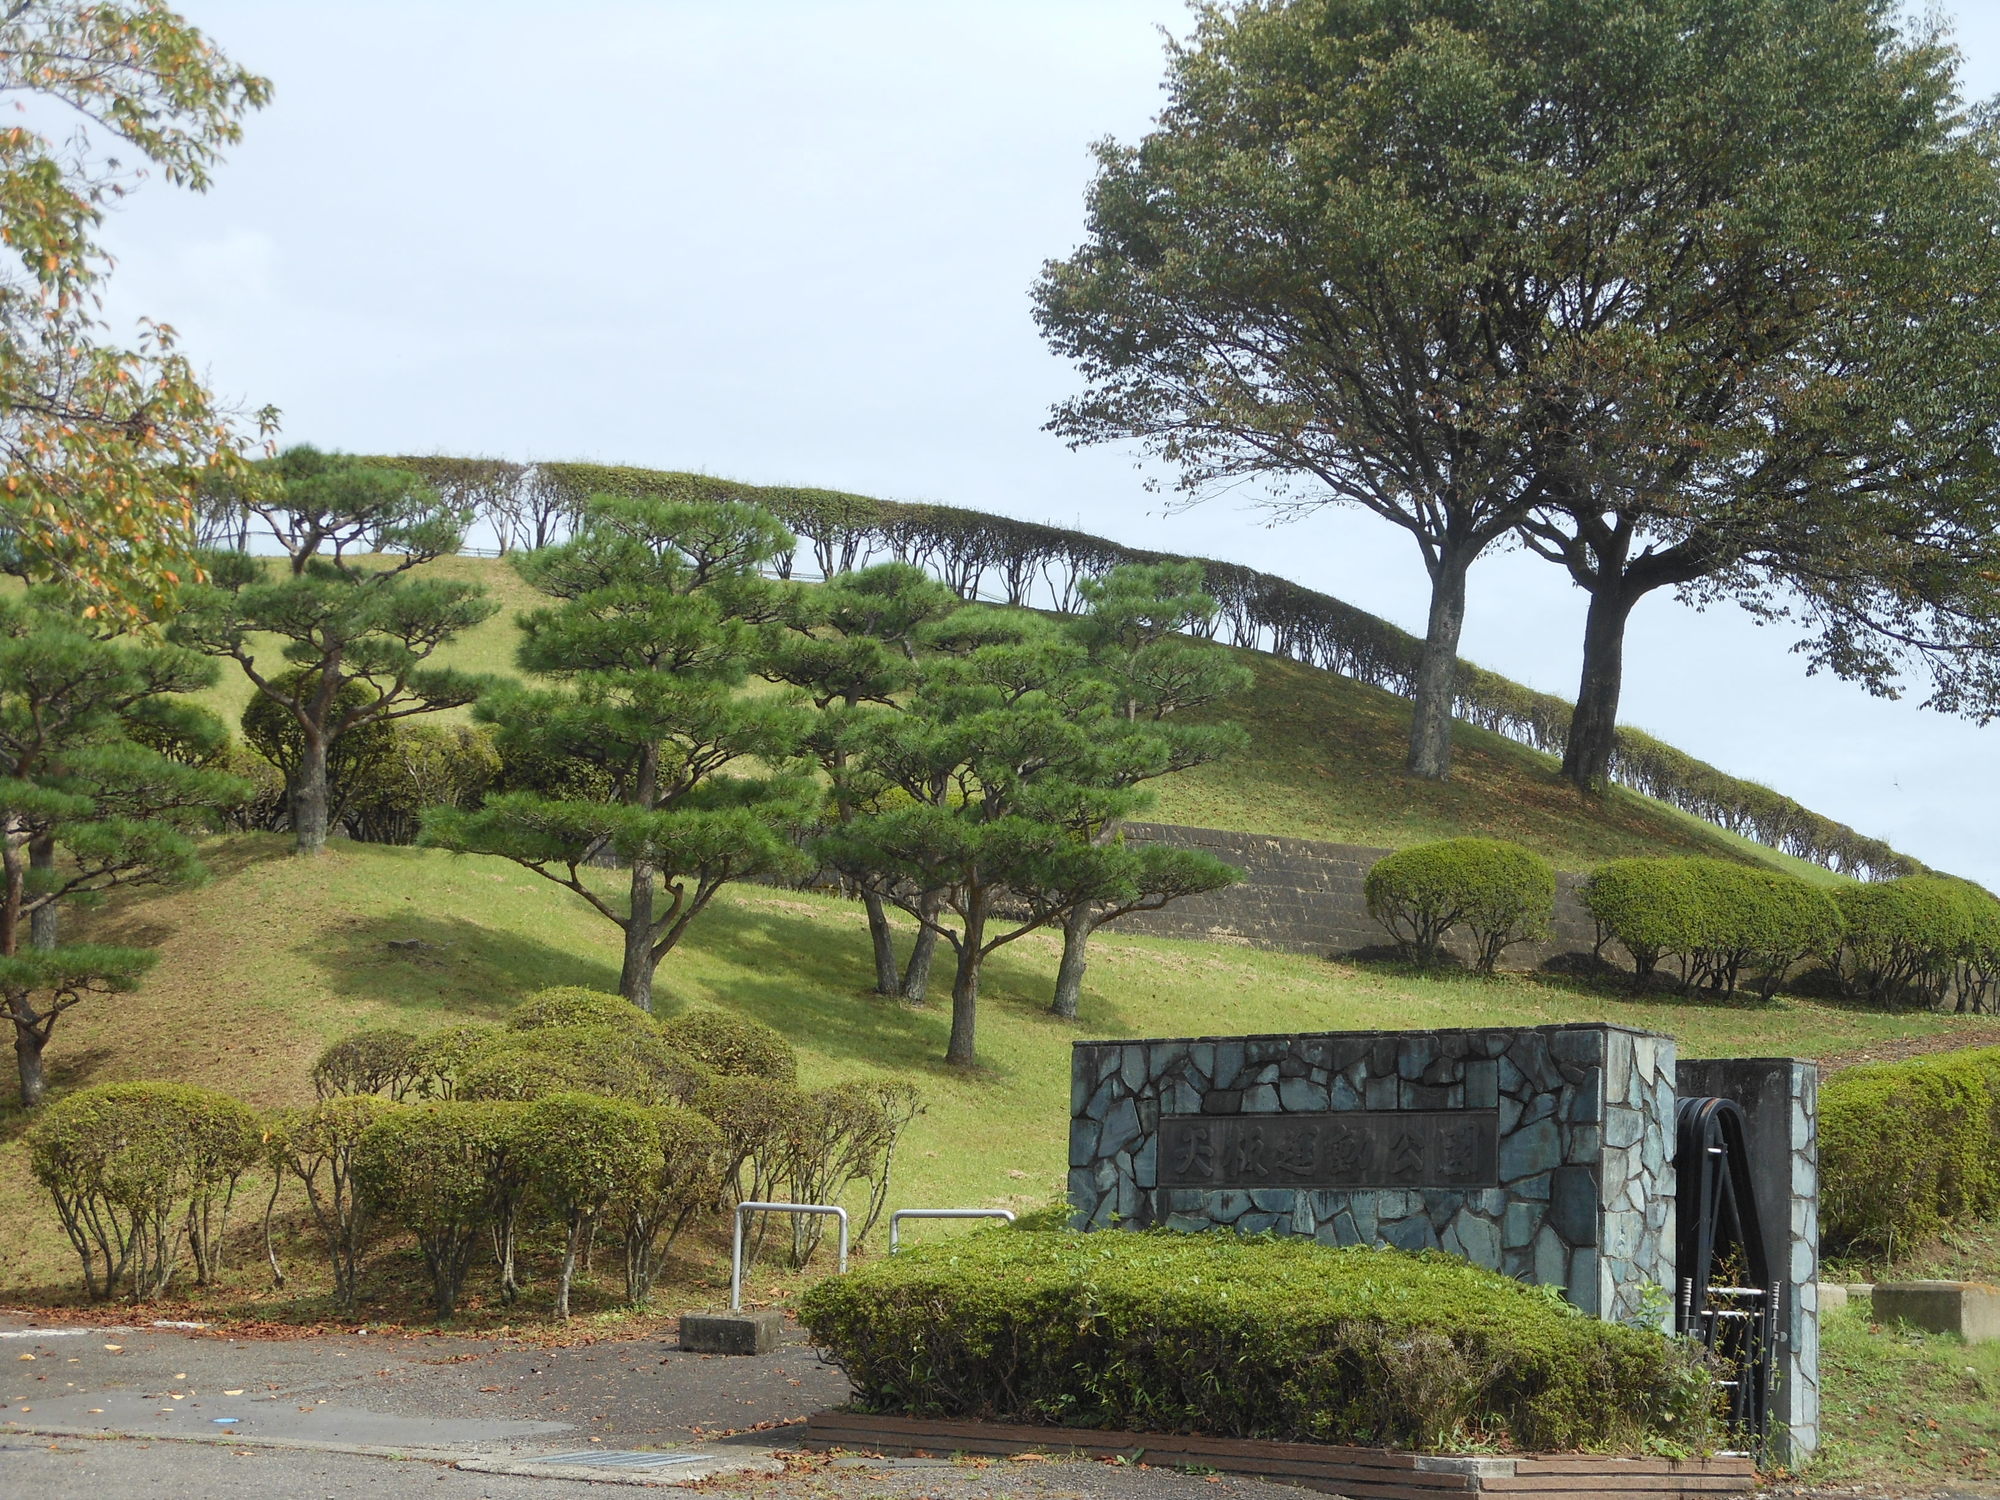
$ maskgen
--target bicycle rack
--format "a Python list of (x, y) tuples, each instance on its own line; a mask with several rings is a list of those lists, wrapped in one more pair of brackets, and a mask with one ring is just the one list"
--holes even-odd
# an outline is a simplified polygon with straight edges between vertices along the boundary
[(838, 1219), (838, 1272), (845, 1273), (848, 1267), (849, 1235), (849, 1218), (845, 1208), (832, 1205), (753, 1201), (738, 1202), (735, 1213), (732, 1246), (730, 1312), (741, 1312), (744, 1225), (746, 1214), (752, 1212), (771, 1212), (831, 1215)]
[(890, 1215), (889, 1253), (893, 1255), (899, 1249), (899, 1223), (904, 1218), (950, 1219), (999, 1218), (1011, 1224), (1016, 1218), (1012, 1211), (1001, 1209), (904, 1209), (895, 1211)]

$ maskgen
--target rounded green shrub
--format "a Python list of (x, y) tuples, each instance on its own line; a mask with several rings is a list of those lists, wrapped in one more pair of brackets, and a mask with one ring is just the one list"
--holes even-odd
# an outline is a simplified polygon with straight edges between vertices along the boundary
[(641, 1191), (613, 1208), (610, 1222), (621, 1232), (626, 1248), (626, 1293), (628, 1302), (641, 1306), (648, 1303), (661, 1261), (688, 1223), (715, 1204), (726, 1161), (723, 1133), (713, 1121), (689, 1108), (669, 1104), (650, 1111), (656, 1150)]
[(618, 994), (574, 986), (561, 986), (542, 989), (523, 998), (507, 1018), (507, 1026), (516, 1032), (568, 1027), (597, 1027), (636, 1033), (653, 1031), (652, 1018)]
[(395, 1028), (358, 1031), (333, 1043), (322, 1052), (312, 1068), (311, 1079), (316, 1095), (322, 1099), (351, 1095), (384, 1093), (398, 1101), (417, 1088), (425, 1069), (421, 1059), (422, 1043), (415, 1034)]
[(1818, 1130), (1822, 1186), (1822, 1232), (1828, 1249), (1889, 1255), (1918, 1246), (1952, 1224), (1981, 1220), (2000, 1211), (2000, 1048), (1988, 1048), (1854, 1068), (1833, 1075), (1821, 1087)]
[(305, 1193), (309, 1210), (327, 1251), (336, 1300), (348, 1308), (354, 1304), (368, 1215), (354, 1185), (354, 1161), (360, 1138), (375, 1122), (401, 1106), (373, 1093), (323, 1099), (308, 1109), (283, 1111), (268, 1124), (265, 1139), (267, 1157), (275, 1174), (295, 1177)]
[(361, 1132), (354, 1154), (355, 1185), (377, 1211), (409, 1232), (418, 1242), (432, 1281), (434, 1307), (440, 1319), (452, 1316), (478, 1244), (504, 1213), (508, 1187), (503, 1180), (506, 1166), (519, 1155), (527, 1106), (514, 1103), (452, 1101), (416, 1105), (378, 1120)]
[(347, 779), (344, 819), (356, 840), (405, 846), (417, 842), (423, 810), (434, 807), (477, 808), (501, 772), (493, 729), (485, 725), (416, 723), (405, 720), (393, 723), (387, 746)]
[(240, 1176), (263, 1152), (263, 1125), (241, 1101), (215, 1091), (173, 1083), (137, 1082), (92, 1087), (64, 1097), (44, 1112), (29, 1135), (31, 1171), (49, 1193), (80, 1262), (87, 1295), (103, 1300), (126, 1288), (136, 1299), (163, 1295), (172, 1280), (184, 1242), (196, 1262), (198, 1282), (207, 1283), (219, 1269), (228, 1212)]
[(413, 1082), (407, 1094), (423, 1099), (447, 1100), (456, 1097), (458, 1081), (464, 1070), (507, 1034), (501, 1027), (481, 1023), (466, 1023), (447, 1027), (423, 1036), (413, 1051), (411, 1062)]
[(453, 1097), (464, 1100), (529, 1102), (547, 1095), (573, 1091), (587, 1087), (583, 1072), (571, 1059), (550, 1054), (531, 1045), (491, 1049), (459, 1069)]
[(1853, 884), (1836, 893), (1844, 928), (1837, 958), (1837, 971), (1849, 991), (1887, 1009), (1944, 1004), (1960, 964), (1985, 926), (1981, 901), (1992, 898), (1966, 882), (1940, 875), (1914, 875), (1883, 882)]
[(650, 1106), (691, 1102), (710, 1075), (707, 1069), (683, 1054), (650, 1028), (575, 1024), (496, 1032), (473, 1047), (457, 1071), (456, 1094), (468, 1098), (528, 1100), (553, 1092), (586, 1091)]
[(1440, 959), (1449, 933), (1463, 927), (1471, 939), (1477, 970), (1490, 973), (1507, 946), (1547, 936), (1552, 922), (1555, 892), (1554, 869), (1546, 859), (1515, 843), (1484, 838), (1456, 838), (1385, 855), (1370, 869), (1364, 886), (1369, 914), (1381, 922), (1405, 953), (1427, 963)]
[(567, 1231), (555, 1309), (556, 1316), (567, 1319), (576, 1263), (585, 1239), (601, 1217), (649, 1196), (650, 1179), (659, 1150), (657, 1130), (647, 1111), (631, 1103), (585, 1092), (548, 1094), (528, 1107), (523, 1122), (523, 1168), (533, 1189)]
[(1699, 985), (1732, 994), (1746, 977), (1767, 1000), (1801, 959), (1833, 950), (1841, 929), (1840, 910), (1825, 891), (1789, 874), (1704, 856), (1621, 859), (1601, 867), (1583, 884), (1578, 897), (1597, 922), (1601, 944), (1615, 938), (1631, 954), (1638, 977), (1645, 981), (1666, 961), (1674, 964), (1684, 990)]
[(694, 1107), (718, 1126), (724, 1140), (724, 1160), (721, 1178), (728, 1202), (768, 1199), (775, 1184), (784, 1178), (792, 1145), (806, 1130), (813, 1113), (808, 1095), (794, 1084), (764, 1078), (716, 1074), (705, 1083), (694, 1098)]
[(659, 1024), (659, 1032), (670, 1044), (715, 1072), (727, 1076), (753, 1076), (787, 1083), (797, 1080), (797, 1054), (787, 1039), (774, 1029), (746, 1016), (707, 1007), (690, 1010)]
[(1589, 1319), (1532, 1287), (1443, 1254), (1332, 1248), (1305, 1239), (1160, 1232), (1026, 1232), (972, 1236), (879, 1260), (810, 1287), (797, 1307), (822, 1353), (846, 1373), (862, 1410), (928, 1416), (1435, 1450), (1497, 1444), (1528, 1450), (1626, 1447), (1664, 1439), (1698, 1449), (1709, 1436), (1711, 1390), (1693, 1352), (1661, 1335)]

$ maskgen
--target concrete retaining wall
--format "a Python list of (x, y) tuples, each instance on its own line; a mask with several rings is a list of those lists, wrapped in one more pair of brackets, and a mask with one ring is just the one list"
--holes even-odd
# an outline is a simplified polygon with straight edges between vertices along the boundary
[[(1132, 914), (1107, 930), (1142, 935), (1241, 942), (1250, 946), (1319, 955), (1344, 954), (1388, 945), (1388, 934), (1367, 912), (1362, 884), (1371, 865), (1391, 850), (1293, 838), (1137, 822), (1122, 826), (1128, 840), (1198, 849), (1244, 870), (1244, 882), (1211, 895), (1186, 898), (1157, 912)], [(1592, 951), (1596, 940), (1595, 925), (1573, 894), (1582, 876), (1559, 873), (1553, 941), (1510, 948), (1501, 960), (1503, 968), (1532, 969), (1561, 954)]]

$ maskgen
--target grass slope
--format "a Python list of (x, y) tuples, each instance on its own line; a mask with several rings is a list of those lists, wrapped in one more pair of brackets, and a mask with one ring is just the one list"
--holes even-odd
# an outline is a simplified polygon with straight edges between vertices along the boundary
[[(1055, 937), (1040, 933), (1002, 950), (989, 965), (980, 1014), (980, 1070), (958, 1074), (940, 1063), (949, 1021), (943, 1006), (915, 1008), (871, 998), (865, 932), (857, 909), (835, 898), (743, 887), (726, 892), (661, 969), (662, 989), (677, 1002), (711, 1002), (759, 1017), (795, 1039), (810, 1083), (880, 1074), (910, 1079), (924, 1091), (929, 1109), (906, 1138), (895, 1205), (1041, 1203), (1058, 1192), (1065, 1165), (1069, 1045), (1076, 1038), (1603, 1020), (1674, 1033), (1688, 1055), (1842, 1053), (1897, 1039), (1973, 1031), (1978, 1023), (1941, 1015), (1883, 1015), (1790, 999), (1753, 1009), (1623, 999), (1523, 977), (1431, 979), (1237, 947), (1117, 936), (1113, 928), (1096, 942), (1078, 1027), (1045, 1014), (1057, 953)], [(49, 1055), (56, 1088), (130, 1078), (176, 1079), (223, 1088), (264, 1107), (305, 1099), (309, 1061), (330, 1038), (362, 1026), (429, 1027), (502, 1017), (519, 994), (552, 983), (615, 986), (615, 931), (572, 897), (501, 861), (338, 841), (323, 860), (292, 860), (281, 836), (250, 835), (217, 842), (210, 886), (176, 893), (130, 893), (78, 925), (78, 936), (158, 945), (160, 964), (137, 993), (81, 1006), (59, 1029)], [(26, 1169), (21, 1113), (0, 1108), (0, 1297), (68, 1278), (67, 1249)]]
[[(1237, 652), (1256, 675), (1255, 685), (1227, 712), (1252, 734), (1248, 753), (1158, 784), (1157, 819), (1196, 826), (1396, 848), (1468, 833), (1513, 839), (1536, 849), (1566, 869), (1581, 870), (1608, 859), (1637, 855), (1701, 853), (1748, 859), (1825, 880), (1840, 879), (1826, 870), (1738, 837), (1662, 803), (1621, 788), (1602, 799), (1585, 798), (1558, 778), (1556, 758), (1472, 725), (1456, 726), (1453, 778), (1441, 784), (1409, 776), (1403, 769), (1410, 704), (1385, 690), (1264, 652)], [(513, 675), (517, 614), (543, 601), (504, 560), (449, 556), (426, 566), (439, 574), (482, 582), (502, 606), (493, 618), (440, 652), (439, 662), (470, 671)], [(234, 725), (252, 692), (239, 670), (225, 664), (223, 679), (204, 699)], [(463, 720), (470, 712), (460, 709), (442, 717)]]

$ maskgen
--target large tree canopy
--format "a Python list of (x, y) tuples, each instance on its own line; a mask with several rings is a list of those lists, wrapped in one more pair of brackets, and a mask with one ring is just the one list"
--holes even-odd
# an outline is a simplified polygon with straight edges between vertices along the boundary
[(243, 116), (269, 99), (270, 83), (227, 60), (201, 33), (156, 0), (124, 4), (77, 0), (20, 0), (0, 10), (0, 95), (22, 108), (0, 132), (0, 357), (0, 514), (16, 568), (63, 578), (84, 595), (86, 611), (156, 614), (190, 568), (195, 500), (205, 473), (240, 467), (236, 437), (165, 325), (147, 325), (134, 349), (105, 342), (97, 305), (110, 260), (96, 237), (107, 207), (132, 189), (148, 164), (178, 186), (204, 191), (222, 148), (239, 140)]
[(1079, 443), (1135, 439), (1177, 466), (1189, 492), (1252, 478), (1279, 508), (1356, 505), (1410, 532), (1432, 580), (1409, 763), (1427, 777), (1447, 773), (1454, 662), (1470, 565), (1519, 529), (1586, 583), (1593, 566), (1619, 575), (1650, 543), (1580, 565), (1573, 537), (1630, 516), (1632, 536), (1693, 545), (1675, 583), (1758, 562), (1736, 581), (1767, 584), (1795, 560), (1816, 609), (1854, 629), (1870, 599), (1928, 608), (1908, 584), (1921, 573), (1946, 611), (1979, 571), (1947, 548), (1873, 578), (1855, 544), (1892, 519), (1906, 538), (1981, 533), (1979, 483), (1992, 454), (1981, 365), (1993, 344), (1994, 190), (1988, 134), (1958, 111), (1944, 51), (1897, 35), (1888, 0), (1267, 0), (1204, 9), (1192, 40), (1171, 46), (1167, 109), (1139, 145), (1102, 144), (1085, 245), (1039, 281), (1036, 313), (1050, 344), (1079, 363), (1089, 389), (1058, 408), (1053, 425)]

